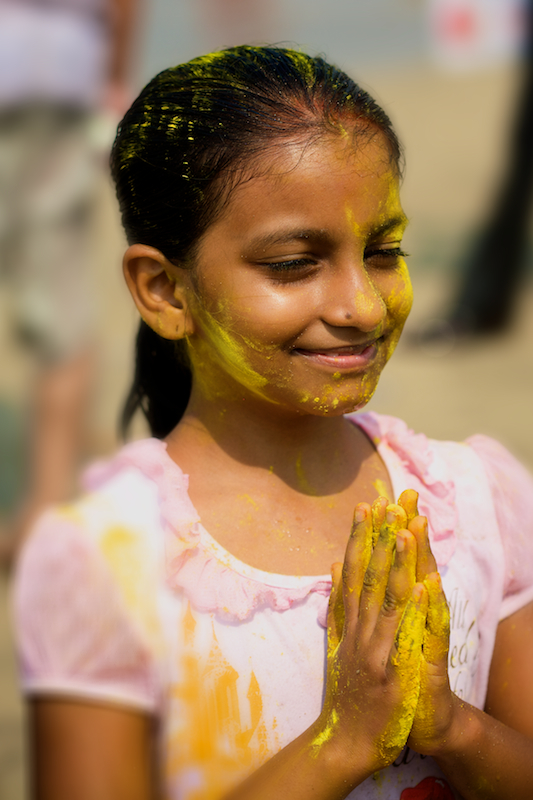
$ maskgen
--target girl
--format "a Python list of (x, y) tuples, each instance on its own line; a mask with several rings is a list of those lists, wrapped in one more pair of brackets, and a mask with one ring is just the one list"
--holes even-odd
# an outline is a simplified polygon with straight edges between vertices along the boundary
[(164, 71), (147, 86), (121, 122), (111, 162), (129, 245), (124, 261), (125, 278), (141, 315), (135, 381), (125, 412), (126, 424), (138, 407), (146, 413), (155, 438), (128, 444), (112, 461), (89, 470), (86, 496), (70, 507), (53, 510), (39, 523), (21, 559), (15, 598), (24, 689), (29, 696), (36, 797), (92, 800), (320, 798), (386, 798), (390, 800), (530, 798), (533, 775), (533, 692), (527, 667), (533, 663), (533, 493), (530, 478), (504, 449), (482, 436), (465, 444), (429, 441), (394, 418), (352, 413), (365, 405), (395, 347), (411, 306), (411, 288), (401, 245), (406, 219), (399, 200), (400, 147), (386, 115), (350, 78), (322, 60), (284, 49), (237, 47)]

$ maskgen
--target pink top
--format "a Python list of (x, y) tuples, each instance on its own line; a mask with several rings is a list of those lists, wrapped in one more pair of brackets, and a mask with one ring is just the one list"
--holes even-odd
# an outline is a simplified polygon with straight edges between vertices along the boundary
[[(160, 719), (167, 799), (213, 800), (306, 729), (319, 714), (322, 700), (326, 640), (325, 619), (331, 581), (329, 575), (293, 576), (268, 573), (244, 564), (221, 547), (204, 529), (187, 493), (188, 479), (167, 454), (164, 442), (151, 439), (128, 444), (110, 462), (92, 467), (85, 476), (88, 493), (73, 505), (51, 510), (39, 522), (20, 559), (14, 597), (22, 686), (28, 695), (62, 694), (121, 704), (155, 713)], [(533, 480), (504, 448), (484, 435), (470, 438), (466, 444), (430, 441), (395, 418), (366, 413), (352, 418), (374, 441), (390, 475), (396, 497), (407, 487), (418, 490), (420, 511), (428, 517), (430, 536), (451, 610), (450, 681), (456, 694), (483, 708), (497, 622), (533, 600)], [(360, 786), (349, 797), (412, 800), (457, 797), (434, 762), (406, 750), (395, 764)]]

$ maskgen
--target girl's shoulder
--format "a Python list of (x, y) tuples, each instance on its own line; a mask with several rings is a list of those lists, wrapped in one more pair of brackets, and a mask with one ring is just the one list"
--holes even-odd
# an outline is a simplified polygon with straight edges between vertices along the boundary
[(91, 468), (86, 475), (86, 492), (75, 502), (49, 509), (37, 522), (20, 555), (13, 588), (13, 608), (24, 692), (31, 694), (63, 693), (122, 703), (154, 711), (158, 702), (157, 655), (162, 649), (163, 634), (157, 608), (158, 599), (164, 591), (163, 549), (157, 485), (136, 462), (155, 461), (161, 443), (143, 443), (123, 449), (108, 462)]
[[(473, 475), (477, 481), (485, 482), (489, 487), (496, 506), (517, 507), (523, 512), (533, 506), (531, 491), (533, 480), (530, 472), (500, 443), (487, 435), (475, 434), (461, 442), (431, 439), (422, 433), (414, 432), (402, 419), (373, 412), (356, 413), (349, 417), (367, 433), (379, 451), (384, 454), (388, 462), (396, 460), (407, 471), (417, 475), (426, 485), (436, 481), (460, 484), (464, 481), (470, 482)], [(438, 491), (444, 493), (442, 487)]]
[(144, 616), (144, 595), (157, 593), (157, 587), (164, 585), (164, 535), (161, 510), (161, 497), (166, 493), (173, 497), (174, 507), (179, 507), (182, 485), (186, 499), (186, 481), (179, 468), (167, 457), (165, 444), (153, 438), (126, 445), (108, 460), (95, 463), (85, 473), (81, 481), (85, 490), (74, 502), (51, 507), (37, 521), (21, 552), (16, 571), (15, 596), (26, 609), (33, 609), (41, 603), (43, 595), (55, 596), (54, 604), (59, 607), (78, 587), (82, 587), (88, 606), (105, 594), (104, 587), (121, 598), (127, 613), (139, 618)]
[(172, 519), (175, 525), (195, 518), (196, 514), (188, 496), (188, 478), (166, 453), (166, 443), (154, 438), (128, 443), (108, 459), (97, 461), (88, 467), (81, 478), (82, 492), (74, 501), (50, 507), (37, 521), (22, 552), (35, 548), (36, 542), (64, 536), (67, 529), (73, 542), (84, 540), (105, 550), (110, 540), (125, 540), (135, 533), (137, 538), (143, 538), (155, 548), (162, 536), (166, 520)]

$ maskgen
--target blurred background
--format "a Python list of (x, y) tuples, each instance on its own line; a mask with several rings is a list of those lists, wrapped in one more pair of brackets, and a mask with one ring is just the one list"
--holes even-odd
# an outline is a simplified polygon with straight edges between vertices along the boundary
[[(27, 786), (22, 702), (18, 698), (9, 622), (8, 587), (12, 546), (42, 507), (75, 493), (80, 467), (89, 460), (110, 453), (118, 446), (117, 419), (131, 377), (133, 343), (138, 317), (121, 278), (121, 259), (125, 244), (105, 164), (116, 123), (140, 87), (159, 70), (209, 50), (244, 42), (296, 45), (338, 63), (376, 97), (392, 119), (405, 146), (404, 208), (412, 221), (405, 242), (415, 290), (415, 306), (398, 351), (383, 376), (370, 408), (403, 417), (412, 428), (434, 437), (460, 439), (477, 431), (495, 436), (533, 467), (533, 427), (527, 424), (533, 402), (533, 292), (531, 286), (531, 190), (533, 146), (531, 48), (527, 0), (185, 0), (0, 0), (0, 553), (2, 561), (0, 608), (0, 800), (23, 800)], [(147, 433), (138, 419), (133, 436)]]

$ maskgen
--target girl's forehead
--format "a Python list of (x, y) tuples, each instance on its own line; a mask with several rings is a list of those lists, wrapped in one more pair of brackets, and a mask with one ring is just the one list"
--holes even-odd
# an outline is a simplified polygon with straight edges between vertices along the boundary
[(351, 172), (355, 170), (362, 176), (369, 175), (379, 177), (389, 173), (398, 179), (398, 167), (393, 158), (386, 137), (379, 131), (364, 128), (351, 131), (341, 129), (337, 132), (327, 133), (319, 137), (301, 141), (282, 140), (271, 147), (268, 154), (254, 161), (250, 172), (251, 176), (283, 179), (297, 171), (301, 174), (307, 169), (312, 170), (315, 165), (321, 166), (326, 162), (337, 172)]
[(232, 189), (222, 212), (212, 227), (231, 229), (241, 237), (244, 227), (261, 228), (284, 218), (308, 220), (319, 226), (328, 224), (340, 214), (354, 226), (368, 222), (373, 225), (376, 217), (399, 217), (403, 214), (400, 203), (398, 170), (392, 158), (384, 136), (381, 134), (359, 138), (329, 135), (311, 142), (287, 142), (255, 161), (247, 176)]

